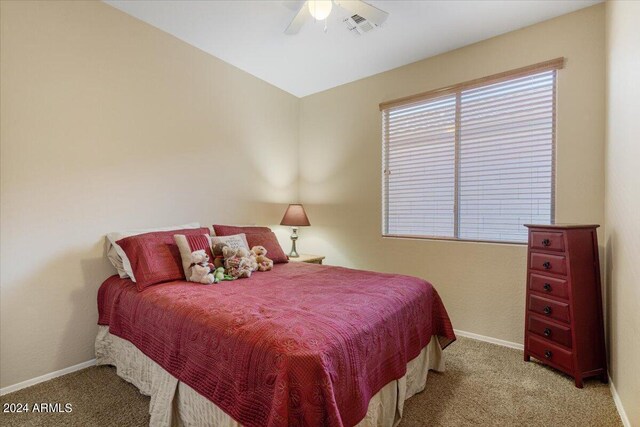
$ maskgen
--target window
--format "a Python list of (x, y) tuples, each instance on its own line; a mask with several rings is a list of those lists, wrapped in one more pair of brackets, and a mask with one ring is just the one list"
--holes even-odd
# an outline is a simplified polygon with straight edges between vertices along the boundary
[(381, 104), (383, 127), (383, 236), (428, 237), (468, 240), (511, 242), (527, 242), (525, 223), (549, 224), (554, 222), (555, 126), (556, 73), (563, 63), (562, 58), (522, 69), (387, 103)]

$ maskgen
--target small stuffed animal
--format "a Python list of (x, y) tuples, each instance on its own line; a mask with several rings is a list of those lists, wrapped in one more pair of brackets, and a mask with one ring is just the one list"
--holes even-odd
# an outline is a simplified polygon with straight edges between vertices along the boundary
[(212, 249), (212, 253), (214, 257), (213, 263), (216, 269), (221, 268), (219, 267), (224, 267), (224, 259), (223, 248), (228, 245), (225, 243), (217, 243), (213, 245)]
[(266, 257), (267, 251), (265, 247), (261, 246), (255, 246), (250, 250), (254, 256), (257, 263), (257, 267), (259, 271), (270, 271), (273, 267), (273, 261)]
[(227, 274), (234, 278), (250, 277), (252, 272), (251, 267), (251, 261), (248, 255), (249, 253), (245, 248), (239, 248), (235, 249), (225, 245), (223, 249), (225, 268)]
[(214, 275), (212, 273), (212, 269), (213, 265), (209, 263), (209, 258), (205, 251), (206, 250), (198, 250), (191, 253), (191, 260), (189, 281), (205, 284), (210, 284), (214, 283), (215, 279)]
[(222, 281), (230, 281), (235, 280), (231, 275), (225, 274), (225, 270), (223, 266), (218, 268), (217, 267), (214, 273), (214, 283), (218, 283)]
[(250, 277), (253, 271), (255, 271), (253, 268), (253, 264), (252, 260), (250, 256), (250, 250), (243, 248), (238, 248), (237, 251), (236, 256), (240, 261), (239, 265), (240, 275), (239, 277)]
[(259, 267), (256, 257), (255, 253), (251, 250), (252, 251), (248, 251), (248, 255), (247, 255), (249, 259), (249, 267), (250, 267), (252, 272), (253, 272), (257, 271)]

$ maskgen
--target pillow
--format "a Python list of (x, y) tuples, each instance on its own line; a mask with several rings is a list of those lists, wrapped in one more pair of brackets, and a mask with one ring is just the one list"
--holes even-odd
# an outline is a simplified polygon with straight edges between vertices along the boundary
[(137, 287), (139, 291), (158, 283), (176, 280), (185, 279), (179, 250), (174, 240), (174, 234), (182, 234), (188, 236), (196, 236), (208, 233), (208, 228), (189, 229), (166, 231), (159, 231), (126, 237), (116, 242), (124, 251), (130, 263)]
[(249, 248), (259, 245), (264, 246), (267, 251), (267, 257), (273, 260), (274, 264), (279, 263), (284, 263), (288, 262), (288, 258), (279, 243), (275, 235), (269, 227), (249, 226), (244, 227), (223, 225), (213, 225), (216, 236), (223, 236), (236, 233), (245, 233)]
[(283, 263), (288, 263), (288, 258), (279, 243), (275, 234), (271, 231), (267, 232), (257, 233), (247, 233), (246, 237), (250, 248), (257, 246), (263, 246), (267, 251), (266, 256), (272, 260), (274, 264)]
[(245, 233), (232, 235), (222, 236), (211, 236), (211, 245), (214, 246), (219, 243), (224, 243), (233, 248), (237, 249), (238, 248), (243, 248), (248, 250), (250, 249)]
[(191, 266), (191, 253), (197, 250), (204, 250), (209, 258), (210, 262), (213, 262), (213, 257), (211, 249), (211, 238), (207, 232), (206, 234), (194, 235), (177, 234), (173, 236), (178, 248), (180, 255), (182, 264), (183, 272), (187, 280), (189, 280), (189, 274)]
[(167, 231), (187, 229), (193, 229), (200, 228), (200, 224), (196, 222), (188, 223), (188, 224), (173, 226), (150, 229), (144, 229), (119, 232), (114, 232), (106, 234), (106, 243), (107, 257), (117, 270), (120, 277), (123, 278), (131, 277), (134, 282), (135, 282), (130, 263), (126, 255), (120, 246), (115, 242), (126, 237), (158, 231)]
[(272, 231), (269, 227), (251, 226), (239, 226), (217, 225), (213, 225), (214, 235), (219, 236), (225, 236), (244, 233), (246, 234), (251, 233), (267, 233)]

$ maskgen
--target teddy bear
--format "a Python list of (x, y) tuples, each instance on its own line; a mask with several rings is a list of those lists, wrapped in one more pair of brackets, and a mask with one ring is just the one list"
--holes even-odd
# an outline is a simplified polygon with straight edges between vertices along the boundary
[(255, 253), (251, 250), (249, 250), (247, 255), (249, 259), (249, 267), (251, 268), (252, 272), (257, 271), (259, 267)]
[(250, 277), (252, 272), (251, 265), (251, 261), (249, 257), (249, 251), (244, 248), (238, 248), (234, 249), (226, 245), (223, 249), (224, 261), (226, 273), (233, 278), (237, 278)]
[(212, 253), (214, 257), (213, 263), (216, 269), (223, 267), (224, 267), (224, 259), (223, 248), (227, 246), (229, 246), (225, 243), (220, 242), (222, 243), (217, 243), (212, 246)]
[(209, 263), (209, 258), (204, 249), (192, 252), (190, 270), (189, 281), (205, 284), (211, 284), (215, 282), (215, 278), (213, 272), (213, 264)]
[(261, 246), (254, 246), (251, 250), (257, 264), (258, 271), (270, 271), (273, 267), (273, 261), (266, 257), (267, 251), (265, 247)]

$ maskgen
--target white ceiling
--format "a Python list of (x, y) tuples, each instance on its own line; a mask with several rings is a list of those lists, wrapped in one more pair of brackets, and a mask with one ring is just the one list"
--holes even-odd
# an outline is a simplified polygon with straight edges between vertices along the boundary
[(324, 23), (309, 20), (297, 35), (284, 35), (284, 31), (299, 7), (301, 1), (186, 1), (139, 1), (103, 0), (111, 5), (292, 94), (301, 97), (369, 76), (586, 7), (600, 2), (600, 0), (478, 0), (440, 1), (368, 0), (370, 4), (391, 13), (382, 27), (360, 36), (350, 33), (342, 21), (349, 14), (335, 5), (327, 22), (329, 31), (323, 32)]

